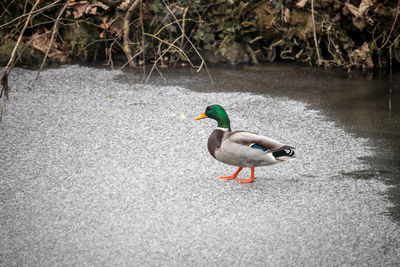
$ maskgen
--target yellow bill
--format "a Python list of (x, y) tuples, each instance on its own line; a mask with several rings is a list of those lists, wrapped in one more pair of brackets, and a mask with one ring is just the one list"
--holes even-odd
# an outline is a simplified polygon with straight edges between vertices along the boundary
[(199, 116), (195, 118), (194, 119), (194, 120), (198, 120), (206, 118), (208, 118), (205, 114), (205, 112), (202, 112), (204, 113)]

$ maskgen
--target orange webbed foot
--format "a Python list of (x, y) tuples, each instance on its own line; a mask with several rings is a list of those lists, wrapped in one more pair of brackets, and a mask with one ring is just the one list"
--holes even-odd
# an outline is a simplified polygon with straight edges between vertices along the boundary
[(232, 180), (236, 178), (236, 177), (232, 175), (230, 176), (222, 176), (218, 177), (219, 179), (224, 180)]
[(219, 179), (226, 180), (231, 180), (236, 178), (237, 177), (233, 175), (231, 176), (220, 176)]
[(238, 179), (238, 182), (241, 183), (250, 183), (254, 181), (256, 179), (254, 178), (251, 178), (247, 179)]
[(251, 175), (249, 179), (238, 179), (238, 182), (241, 183), (249, 183), (253, 182), (256, 178), (254, 175), (254, 169), (256, 168), (252, 167), (251, 170)]
[(242, 169), (242, 167), (239, 167), (238, 169), (233, 175), (229, 176), (220, 176), (219, 179), (226, 180), (231, 180), (236, 178), (239, 173)]

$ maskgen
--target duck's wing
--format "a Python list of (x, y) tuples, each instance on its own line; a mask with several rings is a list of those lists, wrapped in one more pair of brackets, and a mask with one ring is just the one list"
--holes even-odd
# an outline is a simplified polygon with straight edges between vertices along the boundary
[(294, 149), (294, 147), (288, 146), (270, 138), (254, 133), (245, 131), (234, 131), (230, 133), (230, 134), (227, 138), (232, 142), (251, 147), (255, 145), (261, 147), (265, 149), (267, 153), (270, 153), (283, 150), (286, 149)]

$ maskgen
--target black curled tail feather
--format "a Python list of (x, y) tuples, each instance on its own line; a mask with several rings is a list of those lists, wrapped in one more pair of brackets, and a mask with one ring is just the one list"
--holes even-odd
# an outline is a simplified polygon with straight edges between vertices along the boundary
[(273, 152), (272, 153), (275, 158), (278, 159), (282, 157), (282, 159), (287, 159), (296, 157), (295, 156), (295, 151), (289, 148), (285, 148), (285, 149)]

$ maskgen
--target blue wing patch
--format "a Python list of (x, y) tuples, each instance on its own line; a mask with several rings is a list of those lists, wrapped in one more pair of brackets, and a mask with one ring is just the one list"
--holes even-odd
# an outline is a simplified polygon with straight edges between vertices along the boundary
[(267, 151), (268, 150), (264, 148), (255, 144), (251, 146), (252, 148), (259, 149), (263, 151)]

